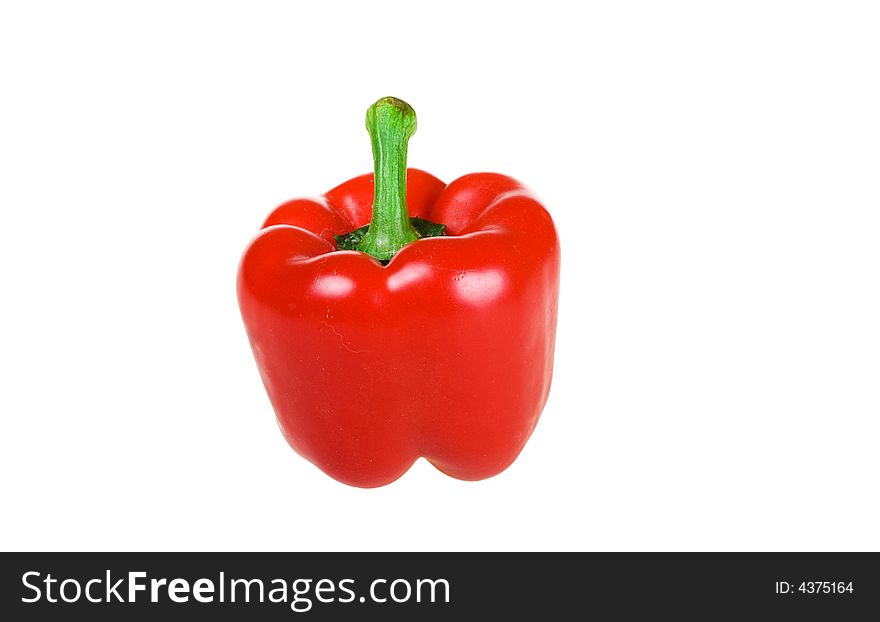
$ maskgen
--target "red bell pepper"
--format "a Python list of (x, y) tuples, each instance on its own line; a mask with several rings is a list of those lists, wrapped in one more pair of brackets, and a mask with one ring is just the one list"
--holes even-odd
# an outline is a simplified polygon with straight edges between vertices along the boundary
[(367, 124), (372, 140), (375, 172), (347, 181), (321, 197), (288, 201), (272, 212), (241, 258), (237, 286), (240, 308), (258, 368), (285, 438), (295, 450), (342, 483), (364, 487), (384, 486), (398, 478), (421, 456), (450, 476), (474, 481), (500, 473), (517, 457), (535, 427), (550, 389), (556, 328), (560, 257), (558, 236), (548, 212), (528, 189), (510, 177), (492, 173), (468, 174), (447, 185), (424, 171), (406, 168), (407, 145), (416, 125), (414, 110), (400, 99), (382, 98), (367, 111)]

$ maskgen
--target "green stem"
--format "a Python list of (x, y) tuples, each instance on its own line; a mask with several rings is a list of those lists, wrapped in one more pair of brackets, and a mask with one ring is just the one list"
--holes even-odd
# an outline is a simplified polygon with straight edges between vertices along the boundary
[(379, 100), (368, 109), (366, 117), (366, 126), (371, 138), (375, 177), (372, 216), (368, 231), (357, 246), (357, 250), (371, 255), (381, 261), (390, 260), (398, 250), (421, 237), (411, 224), (408, 214), (406, 198), (406, 174), (408, 141), (416, 129), (416, 114), (409, 104), (393, 97), (386, 97)]

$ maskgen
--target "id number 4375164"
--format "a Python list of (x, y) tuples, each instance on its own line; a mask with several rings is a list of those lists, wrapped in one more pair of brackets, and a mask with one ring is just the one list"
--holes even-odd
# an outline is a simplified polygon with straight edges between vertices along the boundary
[(777, 581), (775, 585), (775, 593), (781, 594), (853, 594), (853, 581), (803, 581), (799, 582)]

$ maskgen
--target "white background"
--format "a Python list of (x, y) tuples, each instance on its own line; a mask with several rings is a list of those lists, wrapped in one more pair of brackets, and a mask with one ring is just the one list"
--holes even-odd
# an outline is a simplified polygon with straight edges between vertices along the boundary
[[(880, 550), (880, 242), (880, 21), (876, 4), (837, 2), (637, 3), (475, 2), (428, 4), (385, 0), (369, 3), (4, 3), (0, 16), (0, 263), (2, 271), (0, 428), (0, 549), (581, 550)], [(372, 167), (363, 111), (375, 98), (392, 94), (411, 102), (420, 116), (409, 162), (446, 180), (480, 169), (505, 172), (526, 182), (544, 199), (562, 235), (563, 267), (556, 377), (541, 423), (518, 461), (500, 476), (477, 484), (449, 479), (422, 461), (394, 485), (375, 490), (351, 489), (332, 480), (289, 449), (278, 430), (238, 316), (234, 285), (238, 256), (269, 210), (290, 197), (320, 193)]]

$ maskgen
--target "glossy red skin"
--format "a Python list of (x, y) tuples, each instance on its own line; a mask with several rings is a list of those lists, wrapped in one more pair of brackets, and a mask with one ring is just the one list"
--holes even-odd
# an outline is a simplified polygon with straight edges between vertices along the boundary
[(385, 485), (398, 478), (421, 456), (452, 477), (474, 481), (500, 473), (514, 461), (533, 431), (546, 400), (551, 382), (557, 312), (560, 254), (557, 234), (549, 214), (528, 189), (509, 177), (488, 173), (466, 175), (448, 185), (420, 169), (408, 169), (407, 194), (409, 214), (447, 225), (447, 236), (420, 239), (399, 251), (386, 267), (360, 251), (336, 251), (333, 237), (369, 223), (373, 196), (373, 174), (358, 176), (316, 199), (295, 199), (275, 209), (244, 253), (238, 271), (238, 300), (255, 358), (282, 432), (292, 448), (339, 481), (364, 488)]

